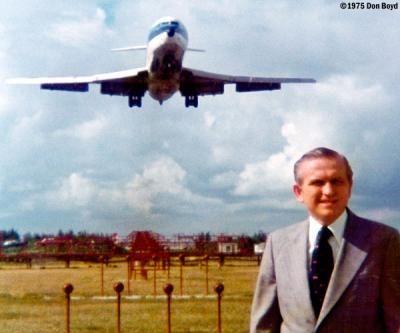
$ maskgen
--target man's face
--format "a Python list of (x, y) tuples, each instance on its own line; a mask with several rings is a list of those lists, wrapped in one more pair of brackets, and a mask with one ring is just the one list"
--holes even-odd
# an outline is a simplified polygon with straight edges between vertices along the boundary
[(340, 159), (323, 157), (303, 161), (299, 166), (298, 173), (301, 183), (293, 185), (293, 190), (298, 201), (302, 202), (307, 208), (310, 214), (324, 225), (328, 225), (335, 221), (343, 212), (347, 205), (351, 195), (352, 184), (347, 175), (345, 163)]

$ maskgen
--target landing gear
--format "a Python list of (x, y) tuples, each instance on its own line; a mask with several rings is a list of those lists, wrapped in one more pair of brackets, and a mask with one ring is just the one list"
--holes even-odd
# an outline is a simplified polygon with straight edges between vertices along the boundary
[(142, 106), (142, 96), (132, 95), (130, 95), (129, 98), (129, 107), (131, 107), (131, 108), (135, 106), (140, 107)]
[(188, 107), (192, 106), (196, 108), (198, 107), (198, 96), (196, 95), (188, 95), (186, 96), (185, 97), (185, 106)]

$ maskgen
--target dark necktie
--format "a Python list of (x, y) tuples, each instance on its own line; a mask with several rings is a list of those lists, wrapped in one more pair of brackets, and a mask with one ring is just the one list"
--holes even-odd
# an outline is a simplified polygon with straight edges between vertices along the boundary
[(332, 235), (332, 233), (328, 228), (324, 226), (320, 230), (317, 236), (316, 243), (312, 255), (311, 264), (309, 274), (310, 290), (312, 303), (316, 317), (319, 315), (334, 265), (332, 250), (328, 240)]

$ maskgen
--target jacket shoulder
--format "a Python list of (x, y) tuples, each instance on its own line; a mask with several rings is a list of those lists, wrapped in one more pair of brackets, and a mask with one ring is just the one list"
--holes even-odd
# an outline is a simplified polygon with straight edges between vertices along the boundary
[(398, 230), (388, 225), (375, 221), (358, 216), (350, 212), (348, 222), (346, 226), (344, 237), (348, 239), (352, 243), (360, 248), (367, 250), (368, 248), (371, 249), (375, 247), (380, 247), (385, 248), (388, 243), (393, 241), (396, 243), (400, 243), (400, 235)]
[(308, 222), (307, 220), (303, 220), (305, 221), (298, 222), (294, 224), (288, 225), (288, 226), (277, 229), (269, 234), (272, 236), (275, 237), (280, 237), (284, 235), (292, 234), (296, 234), (303, 231), (308, 228)]
[(276, 230), (270, 233), (267, 238), (267, 242), (269, 242), (275, 246), (279, 244), (286, 245), (296, 241), (300, 239), (306, 239), (308, 232), (308, 226), (309, 224), (307, 220), (305, 221), (296, 223)]

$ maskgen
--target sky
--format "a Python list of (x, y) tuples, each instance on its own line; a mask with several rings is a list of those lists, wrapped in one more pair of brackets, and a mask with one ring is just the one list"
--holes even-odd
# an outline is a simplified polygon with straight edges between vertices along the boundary
[[(118, 1), (5, 0), (0, 2), (0, 187), (0, 230), (16, 229), (20, 233), (53, 233), (64, 230), (127, 234), (135, 230), (150, 230), (167, 235), (206, 232), (216, 233), (251, 234), (261, 231), (268, 232), (304, 219), (308, 214), (292, 193), (292, 165), (305, 151), (324, 145), (347, 155), (356, 176), (349, 207), (359, 215), (400, 228), (400, 179), (398, 170), (400, 163), (400, 65), (400, 9), (341, 9), (339, 1), (304, 0), (300, 2), (288, 0), (272, 1), (221, 0), (183, 1), (124, 0)], [(126, 97), (100, 95), (98, 85), (91, 86), (89, 93), (54, 92), (41, 90), (36, 86), (14, 86), (3, 84), (6, 78), (23, 77), (89, 75), (145, 66), (145, 51), (113, 53), (109, 49), (146, 43), (150, 26), (163, 15), (180, 18), (189, 32), (189, 47), (206, 49), (205, 53), (185, 53), (184, 66), (225, 74), (274, 77), (309, 77), (317, 79), (317, 84), (282, 85), (282, 90), (236, 94), (233, 86), (226, 86), (224, 95), (199, 97), (199, 108), (186, 108), (179, 92), (161, 106), (146, 93), (142, 109), (130, 109)]]

